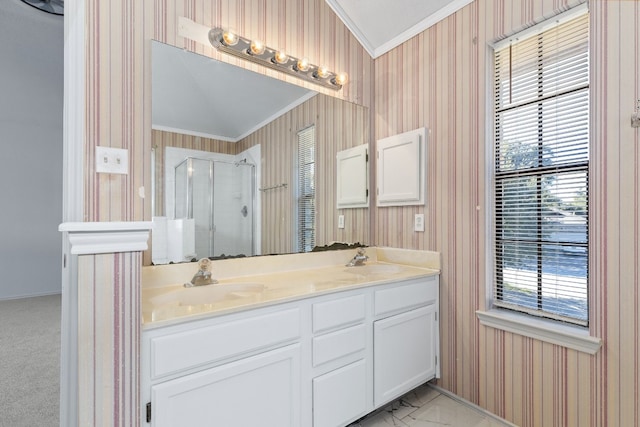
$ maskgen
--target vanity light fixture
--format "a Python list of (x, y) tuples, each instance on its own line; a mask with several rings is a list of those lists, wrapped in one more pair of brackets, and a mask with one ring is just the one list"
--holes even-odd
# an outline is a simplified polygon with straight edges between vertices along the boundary
[(329, 72), (328, 68), (324, 66), (319, 66), (321, 67), (318, 67), (314, 74), (314, 77), (319, 78), (324, 78), (328, 77), (329, 73)]
[(288, 62), (289, 58), (287, 54), (282, 50), (280, 50), (275, 53), (273, 60), (277, 63), (281, 65), (285, 64)]
[(250, 40), (220, 28), (214, 28), (209, 31), (209, 42), (219, 51), (257, 63), (319, 85), (335, 90), (341, 89), (346, 83), (348, 78), (346, 73), (337, 73), (330, 71), (327, 67), (314, 65), (305, 58), (300, 59), (287, 55), (284, 51), (271, 48), (258, 40)]
[(222, 35), (225, 44), (229, 46), (233, 46), (237, 44), (238, 42), (238, 36), (233, 33), (229, 31), (225, 31)]
[(336, 83), (336, 84), (343, 85), (347, 83), (348, 79), (348, 75), (345, 73), (338, 73), (335, 77), (334, 79)]
[(310, 66), (308, 61), (307, 58), (298, 59), (294, 67), (295, 70), (301, 72), (306, 72), (309, 70), (309, 66)]
[(265, 46), (261, 41), (257, 40), (253, 40), (250, 44), (250, 48), (248, 52), (252, 55), (261, 55), (263, 54), (265, 50)]

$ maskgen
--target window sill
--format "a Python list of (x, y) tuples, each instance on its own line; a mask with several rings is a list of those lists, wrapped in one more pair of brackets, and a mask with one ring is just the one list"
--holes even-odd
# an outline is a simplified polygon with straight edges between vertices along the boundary
[(505, 310), (493, 309), (488, 311), (476, 311), (476, 314), (482, 325), (493, 328), (506, 331), (525, 336), (593, 355), (597, 353), (602, 344), (602, 339), (590, 336), (587, 329), (564, 324), (560, 324), (554, 321), (534, 318), (530, 316), (509, 312)]

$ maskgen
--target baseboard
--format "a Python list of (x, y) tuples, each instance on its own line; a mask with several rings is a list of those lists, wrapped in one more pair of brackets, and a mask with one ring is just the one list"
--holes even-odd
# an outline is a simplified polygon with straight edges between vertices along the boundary
[(37, 297), (56, 295), (61, 295), (61, 291), (56, 291), (52, 292), (46, 292), (30, 294), (4, 297), (0, 297), (0, 301), (5, 301), (28, 298)]
[(511, 427), (518, 427), (518, 426), (479, 406), (449, 391), (431, 383), (427, 383), (427, 386), (432, 388), (437, 391), (458, 402), (472, 408), (497, 421)]

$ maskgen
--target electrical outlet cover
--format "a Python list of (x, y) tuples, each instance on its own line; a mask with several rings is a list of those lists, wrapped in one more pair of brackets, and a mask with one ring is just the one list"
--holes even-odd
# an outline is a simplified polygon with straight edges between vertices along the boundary
[(108, 147), (96, 146), (96, 172), (99, 173), (124, 174), (128, 174), (128, 150)]
[(414, 231), (415, 231), (419, 232), (424, 231), (424, 214), (415, 214), (414, 221)]

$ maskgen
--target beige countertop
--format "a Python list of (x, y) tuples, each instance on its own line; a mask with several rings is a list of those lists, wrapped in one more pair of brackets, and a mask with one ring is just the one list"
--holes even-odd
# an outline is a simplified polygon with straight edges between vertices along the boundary
[[(370, 258), (365, 266), (346, 267), (342, 260), (348, 261), (352, 255), (350, 251), (334, 251), (330, 254), (299, 254), (214, 262), (213, 277), (218, 279), (218, 284), (187, 288), (182, 285), (198, 270), (195, 263), (155, 267), (145, 267), (143, 271), (142, 310), (144, 330), (207, 317), (215, 316), (363, 287), (439, 274), (439, 254), (433, 252), (404, 250), (384, 248), (367, 248), (367, 254)], [(236, 274), (243, 269), (255, 274)], [(178, 282), (177, 277), (185, 279)]]

